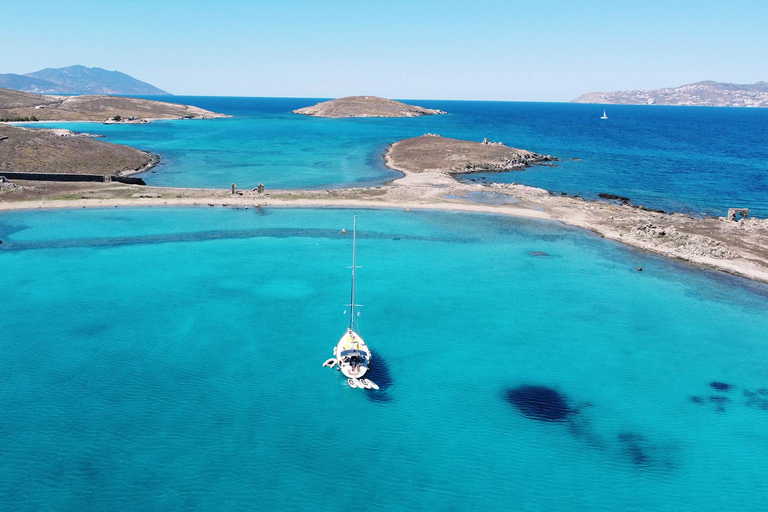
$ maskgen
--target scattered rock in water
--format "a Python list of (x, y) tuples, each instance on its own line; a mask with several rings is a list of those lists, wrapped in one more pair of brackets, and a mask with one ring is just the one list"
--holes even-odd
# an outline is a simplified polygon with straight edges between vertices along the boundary
[(699, 396), (692, 396), (690, 397), (689, 397), (691, 402), (698, 404), (704, 404), (705, 402), (704, 398), (703, 398)]
[(545, 422), (565, 422), (570, 420), (570, 416), (576, 411), (569, 406), (566, 398), (555, 390), (546, 386), (530, 385), (525, 385), (509, 389), (505, 393), (505, 399), (527, 418)]
[(714, 381), (710, 383), (710, 387), (716, 390), (725, 392), (729, 391), (734, 387), (730, 384), (729, 384), (722, 382), (716, 381)]
[(743, 395), (748, 399), (746, 403), (747, 407), (764, 410), (768, 411), (768, 389), (764, 388), (760, 388), (755, 391), (753, 391), (746, 389), (743, 390)]
[(549, 256), (549, 254), (545, 252), (541, 251), (532, 251), (528, 253), (530, 254), (529, 255), (536, 257), (544, 257)]
[(730, 403), (731, 399), (727, 397), (723, 396), (709, 396), (709, 400), (716, 405), (715, 410), (717, 412), (725, 412), (725, 405)]
[(618, 434), (617, 438), (625, 455), (629, 457), (633, 465), (638, 466), (648, 466), (651, 461), (650, 457), (647, 455), (645, 445), (647, 444), (644, 436), (634, 433), (623, 432)]
[(617, 201), (623, 204), (628, 204), (631, 200), (630, 198), (618, 195), (611, 194), (605, 193), (600, 193), (599, 192), (598, 197), (609, 200), (616, 201)]

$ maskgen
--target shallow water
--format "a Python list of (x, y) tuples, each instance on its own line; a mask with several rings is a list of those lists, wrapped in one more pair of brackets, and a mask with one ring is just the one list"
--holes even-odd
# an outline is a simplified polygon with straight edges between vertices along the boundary
[(637, 106), (607, 106), (609, 120), (600, 120), (604, 106), (562, 103), (439, 101), (413, 101), (422, 106), (450, 111), (450, 115), (380, 119), (324, 119), (290, 114), (291, 110), (316, 103), (318, 99), (278, 98), (172, 97), (173, 101), (192, 104), (237, 116), (229, 119), (154, 122), (149, 125), (103, 125), (96, 123), (65, 123), (57, 126), (107, 135), (106, 139), (162, 154), (162, 165), (142, 177), (151, 185), (228, 188), (234, 181), (242, 188), (252, 188), (261, 182), (269, 188), (335, 188), (353, 185), (381, 185), (400, 175), (384, 167), (382, 155), (391, 142), (432, 132), (447, 137), (480, 141), (486, 137), (513, 146), (560, 157), (559, 167), (533, 167), (525, 171), (470, 176), (474, 179), (520, 183), (594, 199), (601, 192), (630, 197), (634, 203), (664, 210), (723, 216), (729, 207), (749, 207), (754, 215), (768, 217), (768, 109)]
[(385, 367), (386, 391), (376, 394), (348, 388), (337, 373), (320, 367), (344, 329), (351, 240), (339, 231), (351, 228), (352, 210), (154, 208), (18, 212), (0, 215), (0, 266), (3, 270), (3, 313), (0, 317), (0, 436), (0, 510), (348, 510), (362, 505), (369, 510), (763, 510), (766, 492), (768, 401), (768, 289), (764, 286), (651, 256), (554, 223), (475, 214), (358, 210), (358, 252), (362, 334)]

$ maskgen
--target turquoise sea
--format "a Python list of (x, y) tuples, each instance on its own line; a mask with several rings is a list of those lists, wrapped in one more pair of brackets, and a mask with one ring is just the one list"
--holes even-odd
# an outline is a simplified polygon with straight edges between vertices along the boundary
[(153, 122), (149, 125), (102, 125), (98, 123), (68, 123), (54, 125), (106, 135), (108, 141), (123, 143), (161, 154), (163, 163), (153, 173), (142, 175), (150, 185), (227, 188), (235, 181), (242, 189), (264, 183), (267, 188), (334, 188), (346, 186), (383, 184), (399, 175), (383, 166), (382, 155), (391, 142), (428, 133), (476, 141), (485, 138), (561, 158), (558, 167), (534, 167), (522, 172), (470, 176), (474, 179), (521, 183), (594, 199), (601, 192), (621, 195), (645, 206), (702, 215), (724, 215), (729, 207), (749, 207), (754, 214), (768, 218), (768, 113), (765, 109), (606, 105), (608, 120), (599, 119), (605, 106), (563, 103), (436, 101), (412, 100), (415, 104), (446, 110), (450, 115), (397, 119), (319, 119), (289, 113), (294, 109), (314, 104), (318, 99), (286, 98), (163, 97), (172, 101), (191, 104), (236, 116), (228, 119)]
[[(331, 209), (115, 208), (2, 213), (0, 223), (3, 313), (0, 317), (0, 510), (382, 510), (680, 511), (765, 510), (768, 465), (768, 287), (645, 254), (556, 223), (474, 214)], [(353, 213), (358, 215), (359, 300), (364, 304), (360, 330), (375, 353), (378, 393), (349, 389), (337, 372), (320, 367), (344, 329), (349, 286), (350, 231)]]
[[(188, 208), (44, 209), (0, 214), (0, 261), (3, 311), (0, 317), (0, 511), (75, 510), (443, 510), (618, 511), (762, 511), (768, 490), (768, 286), (640, 252), (553, 222), (464, 213), (389, 210)], [(518, 182), (589, 197), (609, 191), (650, 207), (715, 215), (736, 204), (768, 217), (768, 110), (611, 106), (601, 122), (602, 106), (561, 104), (417, 101), (424, 106), (451, 111), (451, 115), (409, 119), (314, 119), (287, 113), (316, 99), (173, 97), (178, 101), (232, 114), (232, 119), (155, 122), (149, 125), (60, 124), (161, 154), (163, 164), (144, 177), (152, 185), (246, 188), (264, 182), (268, 189), (384, 184), (398, 174), (382, 166), (381, 153), (394, 141), (428, 132), (468, 139), (488, 138), (562, 158), (559, 166), (467, 178)], [(346, 326), (343, 304), (349, 300), (350, 231), (353, 213), (358, 215), (360, 327), (375, 356), (371, 377), (383, 387), (378, 393), (350, 389), (337, 372), (321, 367)]]

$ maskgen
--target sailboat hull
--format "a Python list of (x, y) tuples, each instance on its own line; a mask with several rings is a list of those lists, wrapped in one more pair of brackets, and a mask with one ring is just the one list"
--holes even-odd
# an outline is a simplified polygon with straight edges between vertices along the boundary
[(334, 355), (338, 362), (339, 367), (344, 375), (349, 378), (361, 378), (368, 370), (368, 366), (371, 360), (371, 353), (361, 336), (351, 329), (348, 329), (341, 338), (334, 349)]

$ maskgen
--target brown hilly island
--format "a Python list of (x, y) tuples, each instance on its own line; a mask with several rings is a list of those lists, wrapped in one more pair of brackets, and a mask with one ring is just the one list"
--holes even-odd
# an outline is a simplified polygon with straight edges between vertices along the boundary
[(319, 117), (338, 118), (361, 117), (415, 117), (427, 115), (436, 115), (448, 113), (441, 110), (424, 108), (389, 99), (373, 96), (349, 96), (319, 103), (315, 105), (294, 110), (293, 113)]
[(541, 155), (530, 151), (508, 147), (502, 143), (485, 141), (481, 142), (454, 139), (431, 134), (402, 140), (392, 145), (386, 156), (389, 167), (416, 173), (439, 170), (451, 173), (498, 172), (513, 170), (521, 170), (536, 162), (557, 160), (549, 155)]
[(9, 120), (23, 120), (27, 118), (43, 121), (102, 121), (119, 116), (123, 121), (131, 118), (142, 119), (151, 119), (214, 118), (227, 116), (193, 106), (135, 98), (100, 95), (66, 96), (52, 95), (43, 95), (0, 88), (0, 119)]
[(74, 173), (108, 175), (128, 174), (145, 168), (152, 160), (151, 155), (138, 149), (94, 139), (56, 134), (66, 130), (53, 130), (27, 129), (0, 124), (0, 176), (4, 173)]

